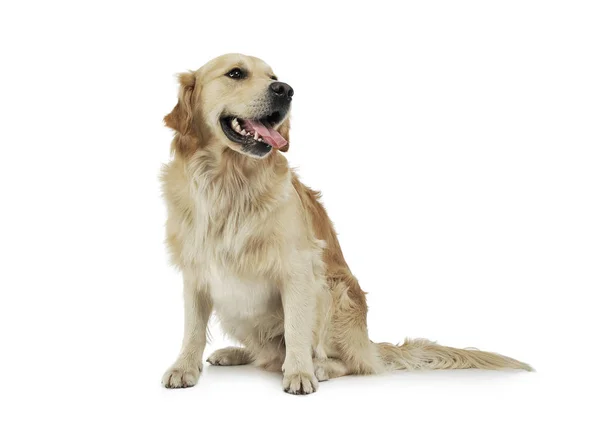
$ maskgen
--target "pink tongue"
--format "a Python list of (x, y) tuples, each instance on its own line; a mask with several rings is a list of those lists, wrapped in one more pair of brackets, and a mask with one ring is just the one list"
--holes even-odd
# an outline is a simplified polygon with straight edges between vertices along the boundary
[(277, 131), (272, 128), (268, 128), (258, 121), (246, 120), (244, 121), (246, 130), (250, 129), (259, 134), (263, 139), (266, 143), (276, 148), (280, 148), (284, 146), (288, 143), (286, 139), (281, 136)]

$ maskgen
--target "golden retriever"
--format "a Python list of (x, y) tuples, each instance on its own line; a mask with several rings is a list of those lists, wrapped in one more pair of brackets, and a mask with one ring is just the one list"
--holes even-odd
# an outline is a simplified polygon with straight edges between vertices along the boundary
[(293, 89), (278, 79), (270, 67), (260, 59), (239, 54), (229, 54), (214, 59), (196, 71), (181, 74), (178, 103), (163, 121), (175, 131), (172, 147), (173, 160), (163, 168), (162, 178), (164, 197), (168, 206), (167, 241), (172, 261), (183, 273), (185, 320), (182, 348), (178, 358), (163, 376), (163, 385), (169, 388), (191, 387), (197, 383), (202, 367), (208, 320), (213, 312), (217, 315), (224, 331), (242, 345), (218, 350), (208, 357), (209, 364), (224, 366), (254, 364), (267, 369), (283, 371), (283, 389), (290, 394), (308, 394), (314, 392), (321, 381), (350, 374), (373, 374), (400, 369), (517, 368), (531, 370), (529, 365), (501, 355), (482, 351), (444, 347), (424, 339), (406, 340), (402, 346), (369, 341), (366, 322), (367, 306), (365, 295), (345, 261), (332, 224), (319, 200), (320, 194), (303, 185), (289, 167), (283, 152), (289, 148), (289, 120)]

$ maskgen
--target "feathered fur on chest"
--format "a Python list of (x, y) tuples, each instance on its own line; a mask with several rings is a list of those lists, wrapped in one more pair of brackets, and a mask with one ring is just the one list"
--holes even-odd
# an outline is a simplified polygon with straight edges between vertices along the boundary
[(295, 249), (294, 236), (302, 225), (302, 218), (297, 214), (299, 201), (291, 182), (291, 173), (284, 158), (280, 156), (258, 166), (244, 164), (245, 158), (237, 159), (225, 156), (217, 159), (213, 156), (199, 154), (195, 157), (186, 161), (176, 159), (164, 168), (162, 178), (164, 195), (168, 205), (167, 240), (174, 263), (181, 267), (188, 264), (202, 264), (245, 274), (250, 268), (255, 273), (267, 273)]

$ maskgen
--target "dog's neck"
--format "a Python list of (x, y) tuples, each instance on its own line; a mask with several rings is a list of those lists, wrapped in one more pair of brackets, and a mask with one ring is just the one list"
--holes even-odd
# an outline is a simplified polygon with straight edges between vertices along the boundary
[(288, 196), (292, 187), (291, 180), (291, 171), (285, 156), (277, 151), (271, 152), (266, 158), (256, 159), (217, 145), (210, 145), (196, 151), (193, 155), (186, 157), (178, 157), (185, 162), (188, 175), (202, 196), (210, 200), (211, 206), (223, 213), (229, 213), (235, 210), (268, 210), (274, 208)]

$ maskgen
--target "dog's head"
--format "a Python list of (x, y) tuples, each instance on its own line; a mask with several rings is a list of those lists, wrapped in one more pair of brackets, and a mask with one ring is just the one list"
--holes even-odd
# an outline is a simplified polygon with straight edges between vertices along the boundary
[(212, 60), (195, 72), (179, 74), (180, 85), (179, 100), (172, 112), (165, 117), (165, 124), (179, 133), (176, 138), (174, 148), (184, 155), (192, 153), (197, 149), (214, 143), (255, 158), (264, 158), (274, 149), (287, 152), (289, 135), (289, 116), (293, 90), (288, 84), (278, 81), (276, 76), (268, 65), (258, 58), (237, 54), (228, 54)]

